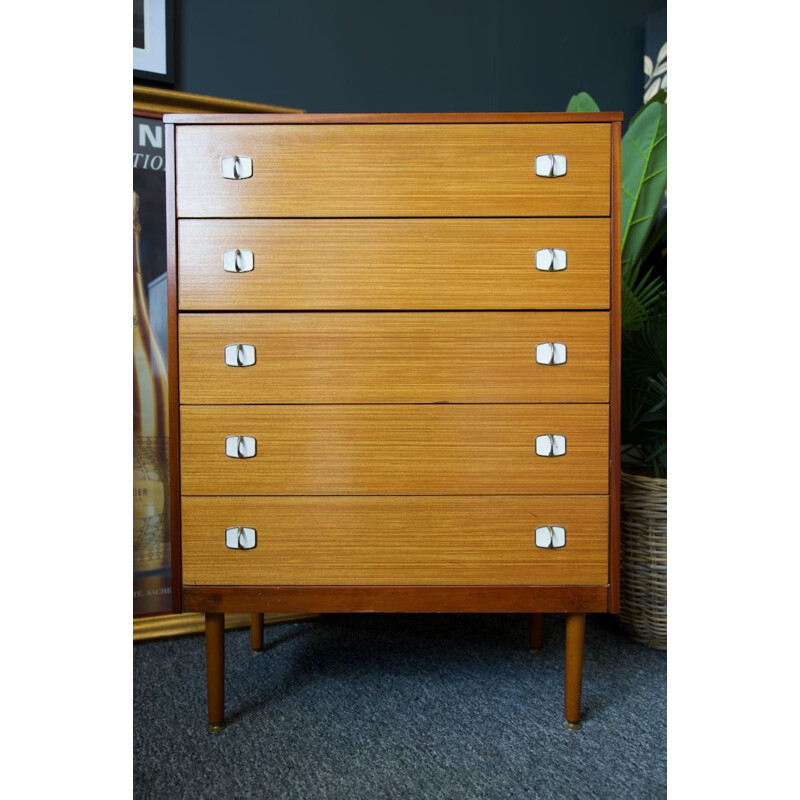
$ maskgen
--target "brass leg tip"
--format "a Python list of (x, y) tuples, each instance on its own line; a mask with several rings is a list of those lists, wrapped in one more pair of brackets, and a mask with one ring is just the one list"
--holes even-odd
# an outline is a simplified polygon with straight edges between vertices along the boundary
[(263, 649), (251, 649), (250, 657), (256, 657), (262, 654), (263, 653)]
[(577, 731), (581, 730), (582, 726), (582, 722), (571, 722), (565, 719), (563, 722), (563, 727), (570, 731)]
[(217, 733), (221, 731), (225, 728), (225, 723), (215, 724), (209, 723), (207, 726), (207, 733)]

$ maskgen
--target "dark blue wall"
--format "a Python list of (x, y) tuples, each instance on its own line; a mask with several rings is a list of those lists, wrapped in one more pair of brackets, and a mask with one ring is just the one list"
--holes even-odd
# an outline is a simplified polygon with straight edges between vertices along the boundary
[(314, 112), (562, 111), (571, 94), (584, 89), (593, 95), (603, 110), (623, 110), (628, 119), (642, 103), (644, 30), (646, 14), (666, 5), (662, 0), (386, 0), (179, 0), (176, 4), (176, 90), (301, 108)]

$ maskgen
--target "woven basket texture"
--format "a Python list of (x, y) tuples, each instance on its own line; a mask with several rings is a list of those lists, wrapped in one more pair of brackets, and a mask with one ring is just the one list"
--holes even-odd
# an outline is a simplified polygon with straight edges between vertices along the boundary
[(628, 474), (623, 472), (621, 476), (621, 547), (620, 622), (631, 638), (654, 649), (667, 650), (667, 480)]

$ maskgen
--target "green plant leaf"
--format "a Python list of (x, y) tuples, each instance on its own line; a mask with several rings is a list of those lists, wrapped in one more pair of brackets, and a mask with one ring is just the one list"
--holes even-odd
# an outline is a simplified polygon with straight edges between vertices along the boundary
[[(666, 184), (666, 91), (658, 93), (632, 117), (622, 141), (622, 388), (621, 396), (622, 436), (625, 469), (665, 478), (667, 471), (667, 393), (666, 280), (660, 273), (661, 256), (654, 257), (667, 228), (667, 216), (661, 210)], [(568, 112), (596, 112), (600, 109), (588, 94), (582, 92), (571, 97), (567, 108)]]
[(641, 424), (646, 425), (649, 430), (653, 430), (653, 423), (661, 423), (666, 421), (667, 397), (667, 379), (666, 374), (661, 372), (654, 376), (648, 376), (644, 383), (642, 390), (642, 399), (645, 410), (641, 418)]
[(663, 278), (659, 275), (654, 275), (652, 267), (642, 274), (642, 261), (635, 263), (635, 266), (622, 276), (621, 287), (621, 326), (623, 331), (628, 332), (641, 330), (649, 320), (653, 311), (657, 308), (663, 296), (665, 287)]
[(667, 382), (667, 363), (666, 296), (663, 292), (656, 307), (650, 313), (650, 318), (640, 330), (623, 333), (622, 350), (622, 439), (628, 467), (659, 477), (666, 475)]
[(662, 312), (654, 315), (641, 330), (625, 333), (623, 339), (622, 367), (625, 375), (626, 382), (632, 385), (639, 385), (651, 376), (661, 374), (666, 375), (667, 365), (667, 336), (666, 313)]
[(623, 381), (623, 397), (622, 410), (624, 450), (629, 464), (635, 465), (637, 471), (644, 470), (656, 476), (666, 475), (666, 462), (667, 444), (666, 437), (667, 415), (667, 379), (665, 373), (658, 373), (638, 382)]
[(666, 209), (661, 216), (656, 216), (656, 222), (651, 231), (646, 242), (643, 246), (640, 256), (640, 261), (646, 263), (656, 247), (665, 235), (667, 231), (667, 214)]
[(667, 99), (667, 94), (666, 90), (660, 90), (634, 114), (628, 122), (628, 125), (631, 125), (642, 112), (646, 108), (651, 104), (657, 102), (666, 103)]
[(571, 97), (566, 110), (568, 112), (584, 113), (587, 112), (600, 112), (599, 107), (592, 97), (586, 92), (581, 92)]
[(667, 182), (667, 108), (664, 103), (651, 102), (632, 120), (622, 140), (622, 264), (623, 276), (639, 260), (662, 202)]

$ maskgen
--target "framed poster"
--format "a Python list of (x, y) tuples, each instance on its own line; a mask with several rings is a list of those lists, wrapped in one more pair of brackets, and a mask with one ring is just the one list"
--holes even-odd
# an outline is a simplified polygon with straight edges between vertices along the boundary
[(133, 121), (133, 366), (133, 591), (134, 614), (165, 612), (171, 609), (169, 581), (169, 433), (166, 318), (166, 271), (165, 188), (163, 126), (161, 119), (134, 114)]
[(137, 78), (162, 82), (170, 84), (174, 83), (174, 57), (173, 53), (174, 17), (173, 0), (133, 0), (133, 77)]
[[(224, 112), (277, 113), (300, 113), (298, 109), (227, 100), (151, 87), (133, 86), (133, 318), (134, 389), (133, 408), (133, 598), (134, 638), (148, 638), (192, 632), (202, 627), (202, 615), (172, 615), (170, 568), (168, 376), (167, 372), (166, 215), (165, 145), (162, 119), (163, 113), (220, 113)], [(231, 615), (231, 624), (249, 624), (249, 614)], [(287, 615), (271, 615), (284, 620)]]

